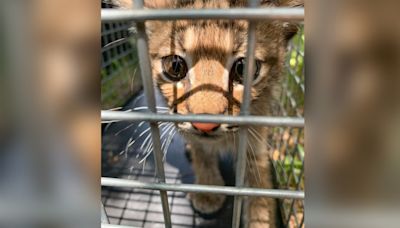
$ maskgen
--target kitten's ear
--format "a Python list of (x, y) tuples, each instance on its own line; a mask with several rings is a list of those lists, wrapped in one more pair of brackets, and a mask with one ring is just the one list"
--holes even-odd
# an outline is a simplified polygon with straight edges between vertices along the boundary
[(112, 5), (118, 8), (123, 9), (132, 9), (133, 7), (133, 1), (131, 0), (104, 0), (104, 2)]
[(166, 9), (170, 8), (174, 8), (175, 5), (177, 1), (175, 0), (148, 0), (150, 1), (145, 1), (145, 7), (147, 8), (158, 9), (162, 9), (166, 8)]
[[(289, 23), (287, 22), (283, 24), (284, 30), (284, 34), (286, 42), (287, 42), (296, 35), (299, 29), (299, 24), (295, 23)], [(304, 0), (280, 0), (279, 2), (279, 6), (284, 7), (304, 7)]]
[(287, 22), (283, 24), (284, 31), (284, 35), (286, 42), (287, 42), (294, 37), (297, 33), (299, 29), (299, 25), (295, 23), (287, 23)]
[[(173, 0), (147, 0), (149, 1), (144, 1), (145, 7), (148, 8), (160, 9), (165, 8), (173, 8), (174, 4), (175, 6), (175, 1)], [(135, 6), (134, 5), (132, 0), (105, 0), (106, 3), (109, 3), (121, 9), (131, 9)]]
[(279, 6), (284, 7), (304, 7), (304, 0), (279, 0), (278, 3), (279, 1)]
[(261, 0), (261, 5), (273, 5), (281, 7), (303, 7), (304, 5), (304, 0)]

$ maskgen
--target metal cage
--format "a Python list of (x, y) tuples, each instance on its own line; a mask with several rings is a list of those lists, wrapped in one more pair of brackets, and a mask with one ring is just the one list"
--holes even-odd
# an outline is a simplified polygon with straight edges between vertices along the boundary
[[(109, 82), (113, 80), (118, 81), (118, 75), (133, 64), (135, 59), (139, 59), (141, 80), (148, 107), (148, 112), (130, 112), (103, 110), (101, 116), (103, 122), (126, 121), (145, 121), (149, 123), (157, 178), (156, 184), (135, 180), (105, 177), (101, 177), (101, 185), (125, 189), (144, 189), (157, 190), (161, 199), (163, 218), (163, 224), (167, 227), (172, 227), (169, 199), (167, 192), (196, 192), (225, 194), (234, 196), (234, 202), (232, 220), (232, 227), (239, 227), (242, 201), (244, 196), (265, 196), (279, 199), (284, 223), (288, 227), (304, 227), (303, 201), (304, 197), (304, 175), (303, 171), (304, 159), (304, 134), (303, 130), (304, 124), (303, 112), (304, 98), (304, 69), (303, 65), (304, 51), (304, 35), (299, 36), (289, 44), (287, 67), (287, 76), (283, 88), (278, 116), (250, 116), (249, 110), (252, 75), (248, 73), (244, 83), (244, 95), (240, 116), (204, 115), (177, 115), (157, 113), (153, 83), (148, 54), (148, 45), (143, 21), (150, 20), (206, 19), (244, 19), (249, 21), (247, 59), (254, 59), (255, 33), (255, 22), (259, 20), (271, 20), (302, 21), (304, 17), (304, 8), (257, 8), (258, 0), (249, 0), (249, 7), (244, 9), (213, 9), (191, 10), (171, 9), (155, 10), (143, 9), (143, 0), (139, 0), (134, 3), (137, 8), (130, 10), (102, 9), (101, 16), (102, 22), (102, 100), (118, 100), (111, 88), (116, 85)], [(184, 122), (186, 121), (196, 122), (235, 123), (240, 125), (240, 138), (237, 158), (235, 187), (221, 186), (209, 186), (189, 184), (176, 184), (166, 183), (166, 175), (164, 169), (162, 148), (158, 122)], [(264, 125), (273, 128), (270, 139), (274, 144), (271, 148), (271, 153), (277, 184), (280, 189), (260, 189), (244, 187), (244, 177), (246, 165), (247, 125)], [(135, 21), (137, 38), (132, 44), (122, 38), (127, 35), (127, 30), (131, 21)], [(102, 205), (102, 227), (131, 227), (133, 226), (110, 225), (105, 209)], [(121, 104), (121, 102), (110, 102), (102, 108), (110, 108)], [(250, 63), (245, 72), (252, 72)], [(137, 54), (139, 58), (133, 58)]]

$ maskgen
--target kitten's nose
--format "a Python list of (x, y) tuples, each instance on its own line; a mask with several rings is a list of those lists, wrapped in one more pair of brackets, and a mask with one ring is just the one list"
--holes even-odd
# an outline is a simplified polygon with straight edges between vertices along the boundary
[(207, 133), (217, 130), (220, 126), (220, 124), (214, 123), (201, 123), (193, 122), (191, 123), (194, 128), (200, 131)]

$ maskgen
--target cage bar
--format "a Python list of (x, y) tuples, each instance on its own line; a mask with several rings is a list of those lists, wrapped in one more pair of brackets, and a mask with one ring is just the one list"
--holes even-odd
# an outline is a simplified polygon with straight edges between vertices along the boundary
[(189, 9), (191, 10), (183, 9), (150, 9), (142, 10), (138, 9), (128, 10), (102, 9), (101, 13), (101, 17), (104, 22), (123, 21), (133, 20), (134, 21), (159, 20), (175, 20), (190, 19), (194, 20), (201, 19), (210, 19), (251, 20), (274, 20), (297, 21), (302, 21), (304, 18), (304, 8), (282, 8), (248, 8), (214, 9)]
[(300, 199), (304, 199), (304, 192), (300, 191), (287, 190), (269, 189), (263, 189), (244, 187), (236, 188), (238, 187), (220, 186), (207, 185), (189, 184), (179, 184), (157, 183), (148, 183), (134, 180), (130, 180), (118, 178), (101, 177), (101, 185), (103, 186), (132, 188), (139, 189), (158, 190), (171, 191), (186, 192), (203, 193), (222, 194), (238, 196), (264, 196), (274, 198), (283, 198)]
[(175, 115), (167, 114), (158, 114), (146, 112), (135, 112), (113, 111), (104, 110), (100, 112), (102, 121), (138, 121), (161, 122), (193, 122), (216, 123), (225, 123), (241, 125), (262, 125), (269, 126), (292, 127), (304, 127), (305, 123), (304, 118), (290, 117), (282, 117), (250, 116), (236, 116), (214, 115), (192, 115), (194, 114), (183, 115), (173, 114)]
[[(250, 115), (251, 91), (253, 81), (254, 63), (255, 58), (254, 56), (255, 52), (256, 34), (256, 23), (248, 20), (248, 32), (247, 45), (246, 62), (244, 71), (246, 75), (243, 82), (244, 88), (242, 104), (240, 110), (240, 116), (246, 116)], [(248, 142), (248, 126), (241, 126), (239, 130), (239, 143), (237, 152), (236, 156), (236, 160), (235, 186), (240, 188), (244, 186), (244, 180), (246, 169), (247, 154)], [(242, 205), (243, 203), (243, 196), (235, 196), (234, 200), (234, 204), (232, 222), (232, 228), (239, 228), (240, 226)], [(248, 0), (248, 6), (251, 8), (256, 8), (259, 4), (259, 0)]]
[[(136, 24), (137, 34), (137, 46), (139, 62), (144, 91), (147, 101), (148, 108), (152, 113), (156, 113), (156, 106), (154, 89), (152, 76), (151, 75), (151, 67), (148, 50), (148, 42), (144, 22), (139, 22)], [(163, 161), (163, 154), (161, 149), (160, 134), (159, 129), (157, 123), (151, 122), (150, 124), (151, 132), (151, 136), (153, 143), (154, 160), (155, 160), (157, 178), (159, 183), (165, 183), (165, 177)], [(171, 222), (171, 218), (168, 201), (167, 192), (160, 189), (160, 194), (164, 218), (165, 227), (168, 228), (172, 227)], [(144, 3), (143, 0), (134, 0), (134, 4), (136, 8), (143, 8)]]

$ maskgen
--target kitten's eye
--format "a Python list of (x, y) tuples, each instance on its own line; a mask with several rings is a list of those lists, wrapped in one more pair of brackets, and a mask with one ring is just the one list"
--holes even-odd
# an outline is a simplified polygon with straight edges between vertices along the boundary
[(178, 81), (182, 79), (187, 75), (188, 69), (185, 60), (181, 57), (177, 55), (169, 55), (171, 56), (166, 56), (162, 58), (162, 67), (164, 75), (170, 80), (173, 81)]
[[(245, 67), (246, 61), (244, 57), (237, 59), (234, 63), (231, 70), (231, 76), (233, 79), (235, 81), (239, 83), (243, 83), (244, 80), (243, 75), (245, 74), (244, 69), (245, 71)], [(255, 72), (253, 78), (253, 83), (257, 82), (257, 80), (259, 76), (261, 65), (260, 61), (259, 60), (255, 60)]]

